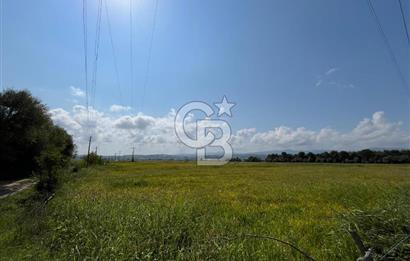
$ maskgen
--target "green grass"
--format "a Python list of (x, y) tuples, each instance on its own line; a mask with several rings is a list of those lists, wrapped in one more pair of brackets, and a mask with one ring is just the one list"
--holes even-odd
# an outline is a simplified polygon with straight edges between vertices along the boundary
[(169, 162), (144, 162), (140, 163), (119, 163), (82, 171), (78, 177), (66, 183), (58, 190), (55, 198), (45, 208), (33, 208), (31, 201), (27, 200), (33, 192), (27, 191), (0, 201), (0, 258), (5, 260), (62, 259), (78, 260), (90, 259), (117, 260), (141, 259), (148, 260), (217, 260), (221, 259), (240, 260), (305, 260), (298, 252), (269, 240), (246, 238), (239, 235), (247, 233), (273, 236), (293, 243), (319, 260), (355, 260), (359, 255), (349, 235), (343, 228), (340, 216), (357, 209), (364, 211), (381, 208), (390, 200), (410, 190), (410, 165), (290, 164), (245, 163), (229, 164), (223, 167), (197, 166), (193, 163)]

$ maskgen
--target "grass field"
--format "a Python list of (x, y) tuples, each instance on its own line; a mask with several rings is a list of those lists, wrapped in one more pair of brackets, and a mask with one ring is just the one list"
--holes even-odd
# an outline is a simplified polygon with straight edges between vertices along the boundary
[(307, 252), (318, 260), (356, 260), (358, 253), (349, 235), (343, 228), (342, 216), (356, 209), (364, 211), (381, 208), (393, 199), (410, 191), (410, 165), (296, 164), (239, 163), (218, 167), (207, 167), (197, 166), (193, 163), (171, 162), (146, 162), (141, 163), (117, 163), (82, 171), (58, 190), (54, 199), (45, 207), (33, 207), (29, 198), (35, 192), (27, 191), (0, 201), (0, 258), (5, 260), (62, 259), (76, 260), (81, 259), (125, 260), (134, 259), (159, 260), (217, 260), (221, 259), (240, 260), (304, 260), (303, 256), (287, 247), (270, 240), (258, 239), (242, 236), (246, 234), (269, 235), (291, 242)]

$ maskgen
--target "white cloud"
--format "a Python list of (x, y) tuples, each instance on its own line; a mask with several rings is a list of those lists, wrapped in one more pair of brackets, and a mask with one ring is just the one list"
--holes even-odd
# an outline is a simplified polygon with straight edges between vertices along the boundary
[[(359, 122), (356, 127), (350, 131), (345, 133), (341, 133), (336, 130), (328, 128), (324, 128), (317, 131), (309, 130), (302, 127), (298, 128), (291, 128), (284, 126), (277, 127), (265, 132), (256, 132), (247, 139), (240, 139), (243, 135), (242, 130), (238, 131), (232, 138), (233, 146), (246, 151), (271, 150), (357, 150), (367, 148), (409, 148), (410, 144), (410, 135), (406, 131), (402, 129), (402, 122), (389, 122), (382, 111), (374, 112), (371, 119), (366, 118)], [(240, 144), (237, 140), (241, 140)]]
[(58, 108), (50, 111), (51, 118), (53, 119), (54, 123), (70, 131), (76, 130), (76, 131), (81, 129), (82, 127), (80, 123), (79, 123), (71, 117), (70, 113), (60, 108)]
[(93, 146), (98, 146), (100, 151), (104, 154), (113, 154), (121, 150), (124, 154), (135, 145), (137, 154), (144, 154), (165, 153), (176, 154), (194, 152), (178, 142), (174, 130), (174, 123), (175, 111), (173, 110), (168, 114), (162, 117), (154, 117), (139, 113), (135, 115), (114, 116), (100, 112), (91, 108), (87, 111), (85, 106), (77, 105), (70, 112), (60, 108), (50, 110), (51, 117), (56, 124), (66, 129), (72, 135), (77, 146), (79, 154), (84, 154), (87, 149), (87, 144), (90, 134), (93, 140)]
[(130, 106), (125, 106), (114, 104), (110, 106), (110, 111), (113, 112), (121, 112), (128, 111), (132, 109)]
[(82, 89), (74, 87), (75, 86), (70, 86), (70, 92), (72, 96), (79, 97), (85, 97), (86, 94), (85, 93)]
[[(165, 153), (169, 154), (192, 153), (195, 152), (179, 142), (174, 131), (174, 124), (175, 110), (171, 110), (167, 115), (160, 117), (154, 117), (141, 113), (118, 116), (108, 115), (90, 108), (89, 117), (85, 106), (75, 105), (70, 112), (60, 108), (51, 110), (50, 114), (54, 122), (65, 129), (73, 136), (80, 155), (87, 151), (87, 144), (89, 135), (93, 136), (93, 146), (98, 146), (100, 151), (105, 154), (113, 154), (121, 150), (123, 154), (129, 152), (134, 145), (137, 149), (136, 154), (144, 154)], [(284, 126), (275, 127), (270, 130), (259, 132), (254, 128), (241, 129), (232, 134), (231, 141), (235, 152), (245, 152), (275, 150), (355, 150), (367, 148), (408, 148), (410, 144), (409, 134), (404, 130), (401, 122), (390, 122), (382, 111), (373, 113), (372, 117), (363, 119), (351, 130), (343, 133), (331, 128), (324, 128), (317, 130), (310, 130), (303, 127), (295, 128)], [(188, 115), (185, 121), (186, 125), (185, 129), (194, 137), (196, 126), (194, 117)]]
[(315, 84), (316, 87), (325, 86), (332, 86), (338, 88), (346, 89), (350, 89), (355, 88), (355, 85), (351, 83), (348, 83), (343, 80), (338, 79), (336, 72), (340, 71), (340, 68), (334, 67), (335, 68), (331, 68), (328, 70), (323, 74), (319, 76), (318, 76), (317, 80)]
[(152, 125), (155, 124), (155, 118), (148, 116), (147, 116), (140, 113), (138, 115), (134, 116), (123, 116), (118, 119), (114, 121), (114, 126), (118, 128), (119, 129), (136, 129), (143, 130)]
[(329, 75), (330, 75), (339, 70), (339, 68), (335, 67), (333, 68), (331, 68), (324, 74)]

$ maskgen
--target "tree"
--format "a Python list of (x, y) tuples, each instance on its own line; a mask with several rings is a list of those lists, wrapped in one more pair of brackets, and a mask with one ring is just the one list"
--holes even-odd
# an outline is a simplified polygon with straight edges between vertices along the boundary
[(368, 149), (364, 149), (366, 150), (362, 150), (358, 152), (358, 154), (362, 160), (362, 162), (366, 163), (368, 162), (372, 162), (374, 156), (374, 152)]
[(337, 151), (333, 150), (333, 151), (315, 154), (311, 152), (306, 153), (304, 152), (300, 152), (296, 154), (289, 154), (283, 151), (280, 155), (276, 154), (269, 154), (265, 159), (266, 162), (306, 162), (329, 163), (340, 163), (338, 162), (347, 163), (410, 163), (410, 150), (395, 150), (373, 151), (367, 149), (357, 152)]
[(232, 162), (241, 162), (242, 160), (238, 157), (234, 157), (229, 161)]
[(306, 156), (307, 156), (308, 160), (306, 161), (311, 162), (315, 162), (316, 158), (316, 155), (314, 153), (310, 152), (308, 152)]
[(340, 151), (339, 154), (341, 162), (345, 162), (345, 163), (349, 161), (349, 153), (345, 151)]
[(281, 161), (285, 162), (290, 161), (291, 157), (291, 155), (286, 153), (287, 152), (282, 152), (281, 155)]
[(263, 161), (259, 158), (255, 156), (250, 156), (244, 161), (249, 162), (260, 162)]
[(56, 168), (65, 166), (72, 156), (74, 149), (74, 145), (71, 136), (66, 133), (64, 129), (55, 126), (47, 112), (47, 108), (39, 100), (35, 98), (27, 91), (6, 90), (0, 93), (0, 163), (3, 170), (0, 179), (13, 179), (30, 176), (34, 173), (38, 173)]

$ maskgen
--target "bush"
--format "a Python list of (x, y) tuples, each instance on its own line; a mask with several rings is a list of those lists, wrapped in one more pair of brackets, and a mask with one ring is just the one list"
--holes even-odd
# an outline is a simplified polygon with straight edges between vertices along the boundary
[(86, 163), (88, 159), (88, 164), (89, 166), (94, 165), (102, 165), (104, 163), (101, 156), (100, 156), (94, 152), (91, 152), (88, 157), (86, 155), (84, 159)]
[(86, 162), (83, 160), (72, 160), (71, 162), (72, 172), (76, 173), (80, 171), (82, 168), (86, 167)]

